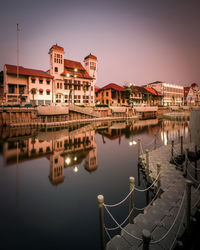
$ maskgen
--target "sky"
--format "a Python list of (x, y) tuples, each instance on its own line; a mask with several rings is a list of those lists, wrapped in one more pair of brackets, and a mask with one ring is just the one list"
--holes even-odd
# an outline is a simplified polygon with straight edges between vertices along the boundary
[(97, 86), (103, 86), (109, 83), (116, 83), (122, 85), (130, 83), (140, 85), (159, 80), (187, 86), (194, 82), (200, 84), (200, 13), (200, 0), (97, 0), (30, 0), (2, 0), (0, 8), (0, 49), (0, 70), (3, 70), (3, 64), (17, 64), (16, 39), (16, 23), (20, 24), (19, 41), (19, 64), (24, 67), (45, 70), (49, 70), (49, 57), (48, 52), (51, 46), (56, 43), (65, 48), (65, 58), (82, 62), (90, 52), (98, 57), (98, 73)]

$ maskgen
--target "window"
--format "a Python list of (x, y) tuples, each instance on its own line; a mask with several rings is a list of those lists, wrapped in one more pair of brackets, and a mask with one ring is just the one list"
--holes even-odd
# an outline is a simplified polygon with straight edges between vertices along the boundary
[(42, 84), (43, 82), (42, 78), (41, 80), (40, 78), (39, 83)]
[(57, 83), (57, 87), (59, 90), (59, 83)]
[(62, 89), (62, 83), (60, 83), (60, 89)]
[(50, 95), (50, 90), (46, 90), (46, 94), (49, 95)]
[(36, 79), (32, 78), (31, 79), (31, 83), (35, 83)]
[(91, 86), (91, 91), (93, 91), (93, 86)]
[(106, 92), (106, 96), (108, 96), (108, 94), (110, 93)]
[(47, 84), (49, 85), (50, 84), (50, 80), (47, 80)]
[(41, 88), (39, 91), (40, 96), (41, 95), (43, 95), (43, 90)]
[(58, 72), (58, 67), (55, 67), (54, 71), (57, 72)]

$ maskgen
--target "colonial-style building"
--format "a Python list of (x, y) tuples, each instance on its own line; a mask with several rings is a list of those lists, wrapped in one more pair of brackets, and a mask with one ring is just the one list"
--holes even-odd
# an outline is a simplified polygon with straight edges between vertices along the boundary
[(79, 104), (81, 103), (86, 104), (94, 104), (95, 86), (97, 78), (97, 60), (96, 56), (90, 54), (84, 58), (84, 68), (80, 62), (64, 59), (64, 49), (56, 44), (51, 47), (49, 51), (50, 59), (50, 69), (49, 73), (54, 77), (54, 87), (53, 85), (54, 93), (54, 103), (64, 103), (68, 104), (72, 103)]
[(184, 101), (184, 90), (183, 86), (167, 83), (159, 81), (151, 83), (150, 82), (147, 86), (149, 87), (153, 87), (157, 92), (161, 93), (162, 97), (162, 105), (166, 106), (173, 105), (182, 105)]
[(130, 104), (131, 102), (134, 106), (141, 105), (160, 105), (161, 103), (161, 97), (162, 99), (161, 93), (160, 93), (153, 88), (152, 87), (140, 86), (131, 86), (130, 88), (132, 92), (130, 96)]
[(120, 104), (118, 105), (123, 105), (127, 104), (126, 95), (126, 89), (123, 87), (114, 83), (111, 83), (101, 88), (97, 89), (96, 90), (96, 95), (95, 102), (100, 104), (115, 105)]
[(56, 44), (51, 47), (49, 51), (50, 61), (50, 69), (46, 72), (40, 70), (25, 68), (20, 66), (5, 64), (4, 69), (4, 76), (3, 93), (1, 97), (5, 96), (5, 102), (8, 104), (16, 104), (29, 103), (39, 105), (48, 105), (53, 103), (70, 104), (70, 103), (81, 104), (94, 105), (95, 88), (97, 77), (97, 59), (95, 55), (90, 54), (84, 58), (84, 67), (80, 62), (64, 59), (64, 49)]
[(5, 64), (4, 67), (4, 91), (5, 101), (7, 104), (11, 104), (30, 103), (34, 103), (38, 105), (47, 105), (51, 104), (53, 99), (52, 86), (53, 80), (53, 76), (43, 71), (39, 70), (31, 69), (20, 66)]

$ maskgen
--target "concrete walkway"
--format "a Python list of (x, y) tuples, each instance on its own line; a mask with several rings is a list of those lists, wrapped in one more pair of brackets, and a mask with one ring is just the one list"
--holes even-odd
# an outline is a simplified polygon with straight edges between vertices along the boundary
[[(151, 233), (151, 240), (150, 249), (154, 250), (169, 249), (174, 249), (176, 245), (176, 238), (181, 236), (185, 230), (186, 217), (184, 217), (185, 211), (185, 198), (184, 203), (182, 202), (186, 184), (186, 180), (183, 176), (183, 173), (175, 168), (175, 166), (169, 163), (171, 155), (171, 145), (163, 146), (149, 153), (150, 163), (149, 171), (145, 166), (146, 177), (149, 178), (150, 182), (153, 182), (157, 176), (157, 163), (161, 164), (160, 184), (162, 194), (153, 203), (153, 205), (147, 206), (144, 210), (144, 212), (135, 217), (134, 224), (129, 224), (124, 228), (127, 232), (121, 230), (121, 235), (117, 235), (108, 242), (106, 248), (108, 250), (112, 250), (116, 249), (120, 250), (132, 249), (130, 250), (139, 249), (143, 250), (143, 244), (141, 240), (136, 239), (128, 234), (129, 233), (142, 239), (142, 232), (144, 228)], [(196, 191), (192, 186), (191, 193), (192, 196), (191, 201), (191, 209), (196, 203), (200, 196), (200, 190)], [(183, 146), (190, 149), (190, 151), (194, 151), (194, 144), (188, 144)], [(176, 152), (180, 152), (180, 145), (175, 145)], [(197, 209), (198, 204), (196, 207), (192, 209), (192, 215), (194, 215)], [(146, 156), (142, 154), (143, 162), (145, 163)], [(176, 217), (178, 217), (173, 227), (171, 227)], [(177, 233), (180, 224), (182, 224), (178, 234)], [(181, 205), (181, 201), (183, 205), (181, 209), (179, 209)], [(180, 210), (179, 216), (176, 216)], [(159, 242), (152, 244), (157, 241)], [(159, 241), (162, 238), (163, 240)]]

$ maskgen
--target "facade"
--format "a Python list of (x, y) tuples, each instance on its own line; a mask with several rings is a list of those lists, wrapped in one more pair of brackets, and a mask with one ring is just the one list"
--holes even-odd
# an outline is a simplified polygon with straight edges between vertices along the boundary
[(95, 99), (97, 104), (106, 104), (110, 106), (111, 105), (127, 105), (126, 93), (126, 89), (122, 87), (121, 86), (114, 83), (110, 83), (102, 88), (96, 89), (96, 97)]
[(131, 102), (134, 106), (141, 105), (160, 105), (161, 101), (161, 94), (153, 88), (152, 87), (134, 86), (129, 87), (131, 88), (132, 93), (130, 96), (130, 104)]
[(191, 106), (195, 106), (200, 104), (199, 93), (199, 88), (197, 84), (196, 83), (192, 83), (190, 87), (184, 87), (184, 104), (187, 105)]
[(68, 104), (72, 103), (77, 104), (88, 104), (94, 105), (95, 88), (97, 77), (97, 58), (91, 54), (85, 57), (84, 61), (85, 69), (80, 62), (64, 59), (64, 53), (65, 53), (63, 48), (57, 45), (53, 45), (49, 50), (50, 60), (50, 69), (49, 73), (54, 77), (54, 82), (53, 86), (54, 92), (53, 103), (63, 103)]
[(33, 69), (25, 68), (21, 66), (17, 67), (16, 65), (11, 65), (5, 64), (4, 69), (4, 91), (5, 99), (6, 103), (11, 104), (30, 103), (34, 103), (38, 105), (48, 105), (52, 103), (53, 97), (52, 86), (53, 80), (53, 76), (43, 71)]
[(154, 82), (147, 85), (148, 87), (152, 87), (158, 92), (162, 95), (162, 105), (166, 106), (173, 105), (183, 105), (184, 99), (184, 87), (182, 86), (168, 83), (157, 81), (158, 82)]

